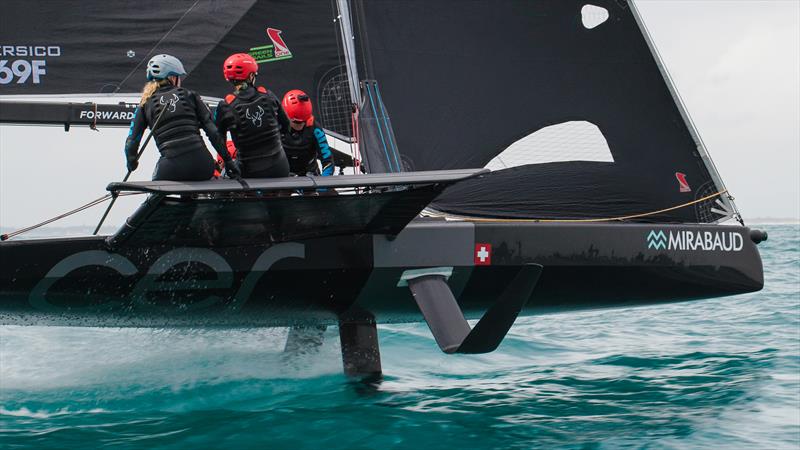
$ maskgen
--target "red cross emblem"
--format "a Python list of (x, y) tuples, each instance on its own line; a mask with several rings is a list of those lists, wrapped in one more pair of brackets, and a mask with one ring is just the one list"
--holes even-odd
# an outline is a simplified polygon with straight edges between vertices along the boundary
[(491, 244), (481, 243), (475, 243), (474, 265), (491, 265), (491, 250), (492, 252)]

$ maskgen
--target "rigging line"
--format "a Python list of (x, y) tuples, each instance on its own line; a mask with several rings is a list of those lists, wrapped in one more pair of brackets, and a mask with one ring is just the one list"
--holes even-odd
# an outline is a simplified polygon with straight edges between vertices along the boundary
[(168, 36), (188, 14), (198, 4), (200, 0), (196, 0), (161, 38), (145, 55), (139, 62), (126, 76), (117, 86), (114, 92), (118, 92), (122, 86), (130, 77), (152, 53)]
[(727, 193), (727, 190), (723, 190), (693, 201), (668, 208), (650, 212), (632, 215), (608, 218), (578, 219), (496, 219), (486, 218), (463, 218), (458, 220), (470, 222), (548, 222), (584, 223), (593, 222), (601, 222), (622, 221), (630, 219), (650, 216), (671, 211), (696, 204)]
[(387, 114), (384, 108), (384, 104), (381, 97), (378, 86), (376, 81), (374, 88), (378, 101), (387, 131), (387, 138), (390, 144), (395, 161), (398, 168), (398, 172), (402, 172), (402, 166), (399, 161), (399, 151), (396, 142), (394, 142), (392, 129), (389, 123), (389, 119)]
[(371, 92), (369, 88), (370, 82), (365, 82), (365, 86), (370, 99), (372, 109), (376, 114), (375, 118), (378, 131), (383, 147), (384, 152), (387, 158), (387, 164), (388, 162), (390, 172), (394, 172), (394, 168), (392, 167), (391, 158), (389, 157), (387, 147), (383, 135), (381, 128), (379, 119), (377, 117), (377, 111), (375, 107), (375, 103)]
[(89, 126), (89, 128), (95, 131), (99, 131), (97, 128), (97, 103), (93, 101), (93, 121)]
[[(345, 62), (342, 55), (345, 50), (341, 47), (344, 45), (342, 41), (346, 38), (343, 33), (339, 21), (341, 21), (341, 11), (338, 10), (337, 0), (331, 0), (331, 8), (334, 13), (334, 21), (335, 25), (334, 28), (337, 29), (342, 38), (336, 40), (337, 44), (337, 60), (341, 63)], [(339, 74), (340, 76), (346, 71), (346, 67), (344, 70), (340, 69)], [(338, 65), (341, 68), (342, 64)]]
[[(6, 234), (0, 235), (0, 241), (5, 241), (15, 236), (35, 229), (64, 218), (77, 213), (104, 202), (113, 196), (110, 194), (105, 194), (105, 195), (79, 207), (34, 225), (17, 230)], [(124, 193), (118, 195), (139, 195), (143, 193), (134, 192), (132, 193)]]
[(351, 124), (352, 128), (352, 132), (354, 140), (351, 144), (351, 153), (354, 159), (354, 170), (355, 174), (361, 174), (360, 170), (362, 157), (359, 147), (360, 143), (360, 131), (358, 126), (359, 116), (359, 111), (357, 105), (352, 114), (352, 120)]

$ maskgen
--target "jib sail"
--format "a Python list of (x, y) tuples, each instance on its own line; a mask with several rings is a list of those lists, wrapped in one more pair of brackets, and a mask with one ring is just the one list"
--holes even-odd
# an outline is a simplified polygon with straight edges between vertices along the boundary
[[(341, 54), (335, 4), (310, 0), (279, 1), (275, 0), (215, 0), (114, 2), (90, 0), (77, 3), (67, 0), (16, 0), (3, 3), (3, 13), (0, 17), (0, 99), (4, 100), (1, 120), (8, 122), (17, 119), (34, 124), (41, 117), (42, 105), (19, 105), (20, 98), (11, 96), (80, 94), (73, 101), (96, 94), (134, 94), (141, 91), (147, 61), (154, 55), (167, 52), (180, 58), (188, 72), (184, 85), (206, 97), (223, 98), (232, 88), (222, 77), (221, 66), (226, 57), (235, 52), (250, 52), (260, 63), (259, 83), (281, 96), (290, 89), (302, 89), (309, 94), (317, 107), (317, 119), (322, 123), (340, 121), (333, 130), (349, 136), (351, 99), (331, 94), (342, 88), (348, 93), (347, 77)], [(68, 111), (47, 110), (65, 121), (68, 114), (79, 123), (92, 116), (113, 124), (114, 113), (131, 113), (125, 109), (100, 106), (100, 111)]]

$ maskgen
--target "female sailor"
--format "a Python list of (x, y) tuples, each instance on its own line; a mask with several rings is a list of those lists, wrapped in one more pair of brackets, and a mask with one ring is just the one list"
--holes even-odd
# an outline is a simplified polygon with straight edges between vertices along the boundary
[[(302, 91), (296, 89), (287, 92), (282, 101), (283, 107), (290, 120), (290, 130), (284, 134), (282, 140), (283, 146), (289, 161), (290, 172), (298, 176), (311, 175), (331, 176), (334, 172), (334, 162), (332, 153), (323, 130), (314, 124), (312, 105), (309, 96)], [(316, 161), (321, 161), (321, 171)]]
[(212, 120), (209, 109), (197, 94), (181, 87), (181, 79), (186, 73), (181, 62), (173, 56), (162, 54), (153, 57), (148, 63), (147, 70), (148, 83), (145, 85), (140, 103), (135, 111), (125, 146), (128, 170), (132, 172), (138, 167), (138, 147), (145, 128), (150, 127), (161, 155), (153, 175), (153, 180), (198, 181), (211, 179), (214, 175), (215, 163), (198, 130), (203, 128), (208, 138), (218, 152), (224, 158), (228, 174), (232, 176), (238, 176), (238, 163), (232, 161), (224, 146), (224, 142)]
[(289, 165), (281, 143), (281, 132), (288, 129), (289, 121), (276, 96), (266, 88), (254, 85), (258, 70), (258, 65), (253, 57), (245, 53), (239, 53), (230, 56), (223, 64), (223, 76), (234, 85), (234, 92), (226, 96), (219, 104), (215, 112), (214, 120), (223, 138), (229, 130), (238, 153), (237, 160), (241, 166), (242, 176), (260, 178), (286, 177), (289, 173)]

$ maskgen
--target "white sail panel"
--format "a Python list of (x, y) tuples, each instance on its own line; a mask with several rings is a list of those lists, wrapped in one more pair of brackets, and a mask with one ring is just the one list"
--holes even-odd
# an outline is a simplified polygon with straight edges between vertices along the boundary
[(605, 138), (597, 126), (587, 121), (570, 121), (542, 128), (515, 142), (489, 162), (485, 167), (494, 170), (498, 170), (530, 164), (538, 164), (556, 162), (581, 161), (615, 162)]

